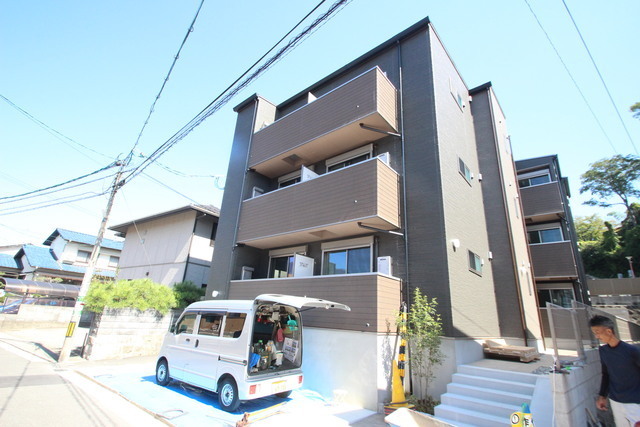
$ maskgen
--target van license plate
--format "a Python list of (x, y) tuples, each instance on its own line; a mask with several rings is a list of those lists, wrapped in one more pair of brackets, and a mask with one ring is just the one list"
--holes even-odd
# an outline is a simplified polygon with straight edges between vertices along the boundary
[(272, 392), (274, 393), (278, 393), (282, 392), (286, 390), (286, 381), (281, 381), (273, 383), (272, 384)]

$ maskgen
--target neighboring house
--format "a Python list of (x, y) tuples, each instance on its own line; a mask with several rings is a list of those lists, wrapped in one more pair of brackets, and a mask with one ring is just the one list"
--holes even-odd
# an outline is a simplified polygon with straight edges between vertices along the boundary
[[(0, 270), (5, 276), (29, 280), (35, 280), (36, 278), (61, 279), (66, 283), (77, 284), (81, 283), (93, 249), (96, 237), (88, 234), (58, 228), (43, 242), (43, 246), (30, 244), (14, 245), (12, 254), (0, 253)], [(95, 274), (106, 277), (114, 277), (118, 264), (122, 243), (111, 239), (103, 239), (97, 263), (95, 269)]]
[(576, 233), (569, 202), (570, 194), (567, 178), (561, 176), (557, 155), (552, 155), (516, 161), (521, 197), (535, 279), (540, 307), (544, 307), (547, 302), (569, 308), (573, 299), (586, 304), (589, 299), (587, 290), (586, 277), (578, 247)]
[(334, 388), (349, 388), (363, 406), (374, 409), (389, 399), (390, 361), (394, 354), (395, 315), (402, 301), (410, 303), (414, 287), (437, 301), (444, 329), (443, 349), (447, 356), (431, 392), (436, 397), (443, 393), (457, 365), (483, 358), (481, 340), (499, 338), (511, 344), (542, 347), (542, 333), (515, 170), (504, 115), (489, 83), (469, 90), (427, 18), (278, 105), (255, 94), (234, 108), (238, 115), (207, 295), (233, 299), (252, 298), (261, 293), (278, 293), (324, 298), (350, 305), (351, 313), (305, 311), (305, 361), (322, 375), (306, 375), (305, 384), (329, 395)]
[(125, 239), (117, 279), (128, 279), (149, 278), (156, 282), (171, 286), (177, 282), (190, 281), (198, 286), (206, 287), (213, 253), (219, 213), (218, 208), (208, 205), (190, 205), (110, 227)]

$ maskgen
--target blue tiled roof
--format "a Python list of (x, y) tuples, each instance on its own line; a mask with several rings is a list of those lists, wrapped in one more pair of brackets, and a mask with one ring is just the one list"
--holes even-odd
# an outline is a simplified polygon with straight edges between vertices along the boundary
[[(96, 240), (96, 236), (64, 229), (57, 228), (48, 238), (44, 243), (46, 245), (50, 245), (51, 243), (58, 235), (68, 241), (78, 242), (93, 246)], [(122, 250), (124, 242), (105, 238), (103, 238), (101, 247), (118, 250)]]
[(50, 248), (27, 244), (22, 247), (20, 252), (24, 252), (28, 262), (31, 266), (36, 267), (58, 270), (60, 270), (60, 265), (54, 257)]
[[(23, 254), (26, 256), (27, 260), (31, 266), (36, 267), (69, 272), (84, 274), (86, 267), (82, 266), (78, 266), (61, 263), (56, 259), (49, 247), (45, 247), (26, 244), (22, 248), (18, 253), (19, 257)], [(107, 277), (115, 277), (115, 272), (113, 271), (96, 269), (95, 274)], [(0, 265), (2, 265), (2, 258), (0, 258)]]
[(0, 254), (0, 267), (10, 268), (21, 269), (21, 267), (18, 262), (14, 257), (14, 256), (6, 254)]

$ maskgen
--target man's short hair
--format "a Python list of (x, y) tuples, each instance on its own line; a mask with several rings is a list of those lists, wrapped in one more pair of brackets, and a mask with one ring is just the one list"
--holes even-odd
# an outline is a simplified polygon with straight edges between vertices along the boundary
[(594, 315), (589, 321), (589, 326), (592, 327), (600, 326), (605, 328), (610, 329), (615, 332), (615, 323), (608, 317), (600, 315)]

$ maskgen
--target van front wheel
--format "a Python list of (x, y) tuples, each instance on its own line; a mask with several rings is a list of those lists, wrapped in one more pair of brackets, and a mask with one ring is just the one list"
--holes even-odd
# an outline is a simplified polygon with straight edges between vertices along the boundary
[(157, 363), (156, 372), (156, 381), (159, 385), (164, 386), (168, 385), (170, 383), (171, 379), (169, 375), (169, 371), (168, 364), (166, 359), (162, 359)]
[(220, 405), (222, 409), (228, 412), (232, 412), (236, 410), (240, 403), (238, 396), (238, 391), (237, 386), (234, 380), (230, 378), (227, 378), (222, 381), (218, 390), (218, 400)]

